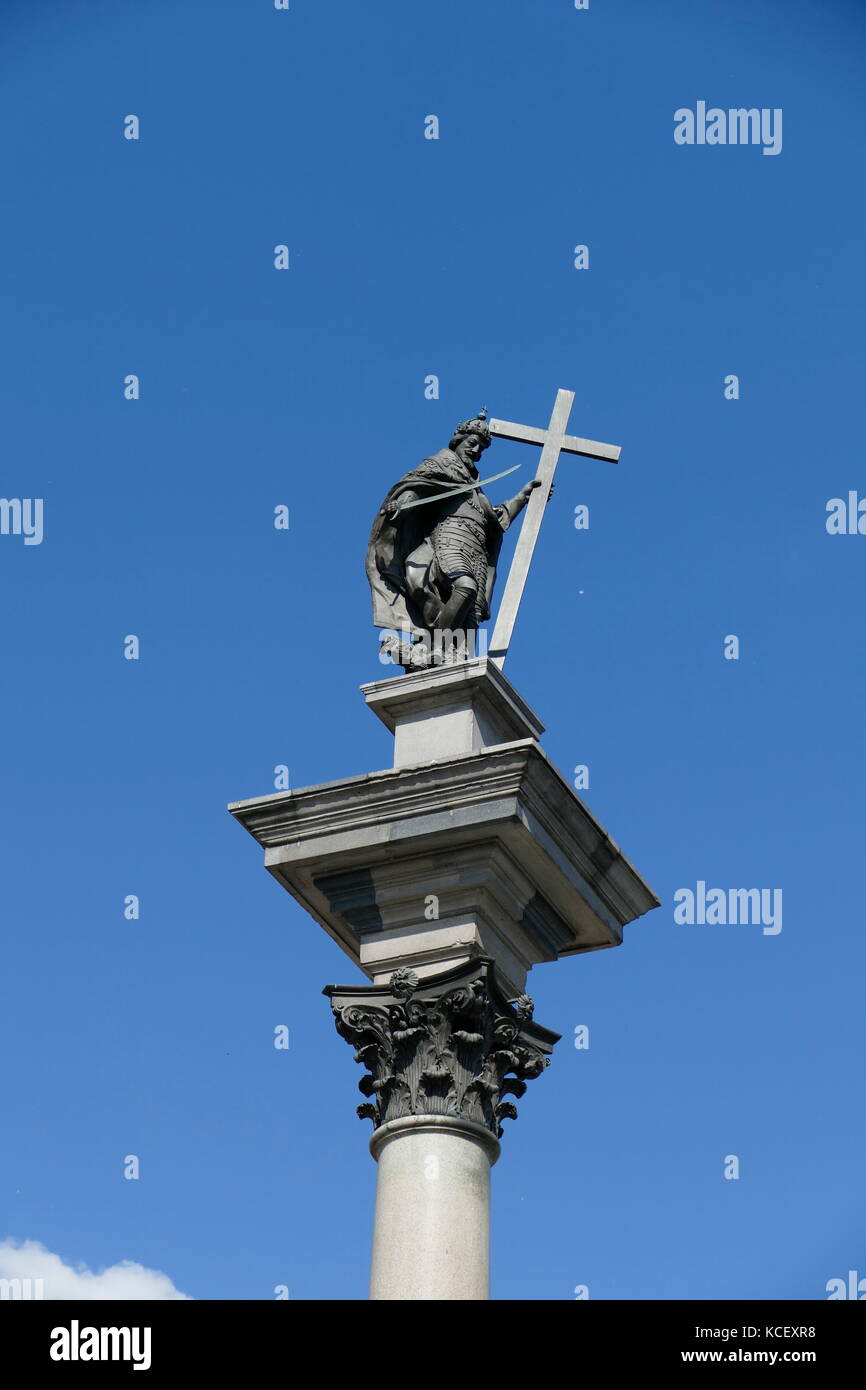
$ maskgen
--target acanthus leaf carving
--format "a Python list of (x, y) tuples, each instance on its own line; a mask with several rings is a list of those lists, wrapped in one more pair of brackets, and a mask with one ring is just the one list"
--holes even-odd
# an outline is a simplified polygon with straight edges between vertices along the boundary
[(367, 1069), (358, 1087), (369, 1100), (358, 1108), (359, 1116), (371, 1119), (375, 1127), (409, 1115), (449, 1115), (475, 1120), (500, 1137), (504, 1118), (516, 1119), (517, 1109), (504, 1095), (523, 1096), (527, 1080), (537, 1077), (547, 1067), (557, 1036), (533, 1022), (529, 995), (509, 1002), (498, 983), (492, 960), (482, 957), (442, 975), (421, 980), (405, 967), (395, 972), (388, 986), (327, 987), (338, 1032), (355, 1047), (355, 1060)]

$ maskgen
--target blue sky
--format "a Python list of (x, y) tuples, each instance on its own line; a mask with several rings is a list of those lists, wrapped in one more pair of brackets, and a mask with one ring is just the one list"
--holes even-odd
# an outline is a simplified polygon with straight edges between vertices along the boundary
[[(375, 1172), (355, 1110), (360, 1069), (334, 1030), (322, 986), (360, 978), (349, 960), (268, 876), (225, 803), (270, 792), (277, 763), (299, 787), (389, 765), (388, 737), (357, 691), (380, 674), (362, 564), (370, 519), (386, 489), (483, 404), (502, 418), (544, 425), (558, 386), (576, 391), (572, 431), (623, 445), (621, 465), (563, 458), (506, 672), (548, 727), (543, 746), (562, 771), (589, 764), (587, 802), (663, 900), (615, 949), (536, 968), (529, 980), (540, 1022), (564, 1034), (551, 1069), (528, 1089), (494, 1175), (493, 1294), (497, 1299), (644, 1298), (823, 1298), (827, 1279), (866, 1267), (862, 1061), (864, 668), (862, 630), (866, 536), (828, 536), (826, 501), (866, 487), (863, 453), (864, 11), (852, 1), (760, 0), (708, 7), (689, 0), (499, 3), (297, 0), (280, 13), (267, 0), (71, 2), (57, 8), (6, 3), (2, 17), (2, 495), (45, 500), (43, 544), (0, 534), (4, 602), (3, 771), (4, 1032), (0, 1236), (39, 1241), (69, 1264), (142, 1263), (194, 1298), (365, 1297)], [(674, 111), (697, 104), (783, 109), (783, 150), (675, 145)], [(784, 929), (675, 924), (673, 893), (696, 884), (783, 889)], [(490, 492), (496, 502), (531, 475), (532, 451), (500, 442), (484, 462), (523, 470)], [(140, 636), (141, 660), (123, 660), (125, 635)], [(123, 1180), (124, 1155), (140, 1156), (140, 1180)], [(123, 399), (126, 374), (140, 375), (141, 400)], [(272, 1048), (275, 1025), (291, 1028), (289, 1052)], [(290, 246), (290, 270), (273, 269), (275, 244)], [(570, 1045), (577, 1024), (590, 1026), (589, 1051)], [(574, 245), (590, 247), (590, 269), (573, 269)], [(725, 1155), (740, 1157), (740, 1180), (723, 1179)], [(279, 503), (292, 512), (288, 533), (271, 525)], [(726, 635), (739, 635), (740, 660), (723, 659)], [(128, 113), (141, 120), (139, 141), (122, 138)], [(142, 916), (124, 920), (124, 896), (135, 893)], [(579, 503), (590, 506), (589, 531), (572, 526)], [(423, 139), (429, 113), (440, 117), (440, 140)], [(423, 398), (429, 373), (440, 376), (440, 399)]]

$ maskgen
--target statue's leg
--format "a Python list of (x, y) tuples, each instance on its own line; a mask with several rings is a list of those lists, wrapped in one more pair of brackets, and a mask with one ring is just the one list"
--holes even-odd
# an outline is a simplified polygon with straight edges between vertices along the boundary
[(479, 594), (479, 572), (483, 567), (484, 579), (487, 574), (487, 556), (482, 542), (470, 525), (455, 517), (445, 519), (435, 530), (433, 539), (437, 564), (440, 572), (449, 585), (444, 604), (431, 626), (435, 637), (441, 633), (443, 640), (434, 647), (439, 650), (439, 662), (446, 665), (467, 660), (469, 632), (477, 627)]
[(477, 593), (477, 586), (473, 576), (462, 574), (455, 577), (451, 595), (433, 625), (436, 630), (453, 630), (465, 628), (467, 618), (474, 613), (475, 600)]

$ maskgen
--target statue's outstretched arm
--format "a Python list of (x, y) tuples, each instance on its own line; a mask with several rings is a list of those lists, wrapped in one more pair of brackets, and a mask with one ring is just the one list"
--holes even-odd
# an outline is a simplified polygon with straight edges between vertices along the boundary
[[(509, 525), (523, 509), (526, 505), (533, 491), (541, 485), (539, 479), (531, 479), (515, 496), (505, 503), (500, 505)], [(555, 485), (551, 484), (547, 500), (553, 495)]]

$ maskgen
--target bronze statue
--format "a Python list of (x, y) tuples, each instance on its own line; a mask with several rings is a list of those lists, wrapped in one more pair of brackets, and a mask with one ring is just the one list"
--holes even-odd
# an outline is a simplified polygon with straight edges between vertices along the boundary
[[(373, 524), (368, 546), (366, 567), (372, 595), (374, 626), (399, 632), (419, 643), (419, 651), (430, 652), (436, 632), (471, 634), (489, 615), (498, 557), (504, 533), (524, 507), (540, 481), (533, 479), (509, 501), (493, 506), (479, 485), (478, 461), (492, 441), (485, 409), (479, 415), (458, 425), (447, 448), (424, 460), (390, 489)], [(429, 664), (426, 655), (418, 663), (406, 661), (407, 647), (401, 644), (399, 664)]]

